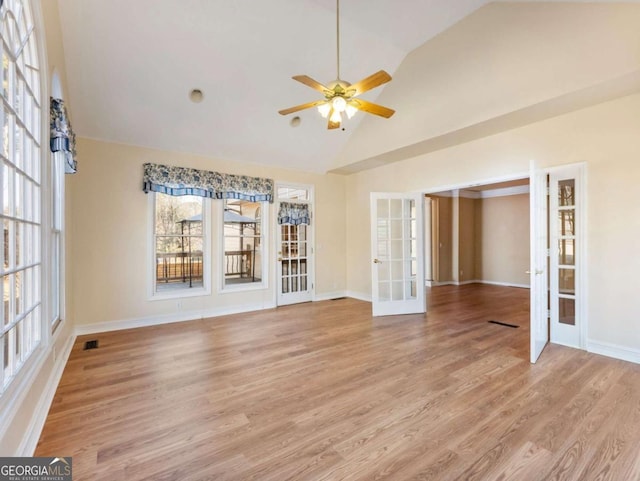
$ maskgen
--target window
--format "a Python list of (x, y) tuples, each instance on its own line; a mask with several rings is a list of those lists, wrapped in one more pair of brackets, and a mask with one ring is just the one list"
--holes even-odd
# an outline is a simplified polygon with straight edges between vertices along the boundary
[(152, 196), (154, 200), (154, 241), (154, 270), (153, 295), (177, 297), (205, 294), (207, 289), (208, 239), (206, 224), (206, 214), (208, 202), (204, 198), (196, 196), (172, 196), (155, 192)]
[(0, 294), (2, 301), (0, 314), (0, 391), (4, 391), (8, 385), (17, 375), (40, 343), (42, 338), (42, 268), (41, 244), (42, 226), (41, 203), (41, 167), (42, 98), (40, 86), (40, 74), (34, 27), (28, 0), (13, 0), (3, 2), (0, 8), (0, 56), (2, 60), (0, 98), (0, 126), (1, 130), (0, 149), (0, 218), (3, 234), (0, 238)]
[(223, 243), (224, 249), (222, 263), (222, 289), (238, 289), (249, 287), (264, 287), (266, 278), (265, 226), (265, 216), (268, 209), (268, 204), (232, 199), (223, 200)]
[(308, 201), (310, 201), (310, 189), (307, 187), (281, 186), (277, 187), (277, 199), (280, 200)]
[(58, 326), (63, 316), (62, 312), (64, 289), (63, 269), (62, 265), (63, 261), (63, 251), (64, 247), (63, 238), (64, 182), (64, 156), (62, 152), (56, 152), (51, 154), (51, 196), (52, 200), (51, 243), (50, 247), (51, 251), (50, 259), (51, 267), (50, 271), (51, 275), (51, 324), (52, 332)]

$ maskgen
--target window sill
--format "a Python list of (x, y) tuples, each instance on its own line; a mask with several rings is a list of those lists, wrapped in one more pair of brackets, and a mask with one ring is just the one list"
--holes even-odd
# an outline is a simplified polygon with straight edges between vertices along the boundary
[(268, 288), (267, 282), (257, 282), (255, 283), (241, 284), (225, 286), (217, 292), (220, 294), (227, 294), (231, 293), (240, 292), (255, 291), (264, 290)]
[(187, 298), (196, 297), (202, 297), (211, 295), (211, 290), (204, 288), (192, 288), (187, 290), (183, 289), (170, 290), (163, 292), (155, 292), (148, 296), (148, 301), (159, 301), (166, 300)]

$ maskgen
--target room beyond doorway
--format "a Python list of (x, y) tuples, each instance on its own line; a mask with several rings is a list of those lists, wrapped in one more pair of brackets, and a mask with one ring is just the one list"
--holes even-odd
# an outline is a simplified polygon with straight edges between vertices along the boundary
[(525, 288), (529, 288), (529, 276), (525, 272), (529, 270), (530, 258), (529, 246), (530, 234), (529, 178), (523, 178), (505, 182), (477, 185), (425, 194), (425, 239), (426, 267), (425, 280), (427, 286), (450, 284), (459, 285), (471, 283), (480, 283)]

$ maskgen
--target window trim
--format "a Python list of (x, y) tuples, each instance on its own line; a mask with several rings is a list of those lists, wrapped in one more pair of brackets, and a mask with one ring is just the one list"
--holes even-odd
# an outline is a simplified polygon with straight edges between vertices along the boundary
[[(64, 157), (62, 152), (49, 152), (50, 156), (49, 174), (50, 178), (48, 195), (52, 200), (51, 204), (48, 244), (49, 248), (48, 277), (50, 281), (48, 292), (49, 309), (47, 314), (49, 330), (54, 334), (64, 322), (66, 315), (66, 284), (65, 223), (65, 186)], [(58, 272), (55, 280), (54, 276), (53, 251), (54, 247), (53, 239), (57, 234), (59, 242), (58, 249)], [(57, 317), (53, 307), (55, 303), (54, 298), (57, 292), (58, 308)], [(56, 227), (55, 215), (56, 208), (58, 211), (60, 225)], [(59, 204), (57, 207), (55, 193), (59, 194)], [(55, 169), (58, 169), (58, 180), (54, 174)], [(59, 282), (56, 291), (54, 280)], [(56, 185), (57, 179), (60, 185)]]
[(219, 268), (217, 269), (218, 285), (218, 294), (227, 294), (231, 293), (252, 291), (265, 290), (269, 288), (269, 215), (273, 204), (266, 201), (258, 201), (261, 205), (261, 226), (262, 264), (262, 277), (260, 281), (249, 283), (230, 285), (226, 285), (225, 280), (224, 268), (225, 264), (225, 249), (224, 214), (225, 200), (222, 200), (217, 211), (219, 219), (217, 223), (219, 230), (218, 238), (219, 246), (218, 250)]
[(155, 200), (158, 193), (154, 192), (147, 193), (148, 199), (148, 225), (147, 232), (148, 236), (147, 245), (148, 254), (147, 281), (147, 301), (156, 301), (199, 297), (211, 295), (211, 229), (209, 224), (211, 211), (211, 199), (202, 197), (202, 205), (203, 259), (203, 287), (192, 288), (186, 291), (179, 289), (160, 292), (156, 292), (156, 270), (155, 224), (156, 204)]
[(30, 388), (46, 362), (50, 361), (54, 343), (59, 339), (61, 329), (52, 335), (49, 324), (48, 285), (50, 262), (48, 248), (50, 240), (48, 232), (51, 212), (48, 201), (51, 186), (47, 171), (49, 123), (48, 104), (49, 94), (48, 71), (48, 62), (45, 43), (45, 34), (40, 3), (29, 0), (21, 0), (29, 4), (33, 25), (35, 52), (38, 58), (38, 69), (40, 73), (39, 88), (41, 112), (40, 119), (40, 148), (37, 158), (40, 165), (40, 192), (39, 199), (41, 235), (38, 246), (40, 250), (40, 274), (36, 280), (40, 293), (41, 316), (39, 321), (40, 331), (40, 340), (7, 385), (0, 388), (0, 439), (4, 438), (12, 422), (23, 407)]

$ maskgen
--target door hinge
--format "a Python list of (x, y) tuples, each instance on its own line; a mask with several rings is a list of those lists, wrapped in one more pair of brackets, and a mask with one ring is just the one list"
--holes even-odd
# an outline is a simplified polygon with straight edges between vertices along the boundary
[(550, 257), (550, 249), (546, 249), (546, 256), (549, 257)]
[(550, 318), (551, 317), (551, 313), (550, 309), (547, 309), (547, 318)]

